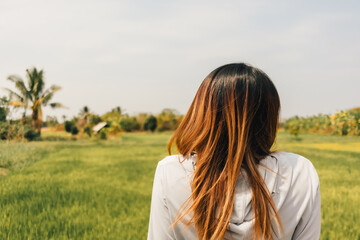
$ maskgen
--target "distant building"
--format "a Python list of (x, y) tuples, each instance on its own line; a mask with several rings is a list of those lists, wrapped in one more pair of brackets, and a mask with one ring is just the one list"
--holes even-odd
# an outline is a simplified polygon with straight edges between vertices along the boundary
[(101, 122), (99, 123), (92, 128), (92, 130), (94, 133), (98, 133), (102, 128), (106, 127), (107, 123), (105, 122)]

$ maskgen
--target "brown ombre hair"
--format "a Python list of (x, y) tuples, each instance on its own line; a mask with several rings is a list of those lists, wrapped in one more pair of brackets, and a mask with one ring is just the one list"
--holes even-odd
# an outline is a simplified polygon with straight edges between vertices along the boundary
[[(210, 73), (201, 84), (187, 113), (169, 142), (168, 146), (169, 154), (174, 141), (179, 152), (186, 158), (196, 152), (196, 166), (191, 184), (191, 195), (179, 210), (178, 216), (173, 225), (182, 220), (187, 225), (194, 224), (198, 234), (198, 239), (223, 239), (233, 210), (236, 182), (239, 177), (244, 177), (252, 190), (252, 207), (255, 218), (254, 231), (254, 239), (273, 239), (273, 233), (276, 235), (272, 220), (276, 221), (278, 233), (282, 227), (279, 215), (270, 193), (258, 169), (259, 161), (272, 153), (271, 148), (275, 140), (279, 118), (280, 101), (276, 88), (268, 76), (260, 70), (242, 63), (221, 66)], [(187, 221), (183, 220), (186, 215), (191, 215), (191, 219)]]

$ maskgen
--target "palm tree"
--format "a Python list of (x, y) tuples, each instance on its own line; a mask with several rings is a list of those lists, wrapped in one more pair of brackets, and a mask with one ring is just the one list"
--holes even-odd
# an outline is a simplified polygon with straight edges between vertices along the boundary
[(89, 121), (90, 111), (88, 107), (89, 106), (84, 106), (80, 111), (79, 115), (80, 119), (77, 121), (77, 125), (81, 128), (84, 128), (86, 124), (87, 125)]
[(25, 110), (24, 115), (26, 115), (26, 110), (29, 106), (32, 111), (32, 124), (35, 129), (40, 133), (42, 124), (42, 106), (46, 106), (49, 105), (53, 108), (64, 107), (59, 103), (49, 103), (53, 97), (55, 92), (56, 92), (62, 88), (58, 86), (53, 85), (49, 88), (45, 90), (45, 85), (43, 73), (43, 70), (38, 71), (36, 68), (26, 69), (27, 87), (23, 79), (18, 76), (14, 75), (10, 75), (7, 79), (15, 84), (15, 86), (18, 91), (18, 93), (9, 89), (5, 88), (10, 94), (11, 99), (10, 104), (15, 107), (24, 107)]
[(89, 123), (88, 122), (88, 119), (90, 114), (90, 110), (89, 110), (88, 106), (84, 106), (80, 111), (80, 113), (79, 114), (81, 119), (84, 119), (85, 124)]

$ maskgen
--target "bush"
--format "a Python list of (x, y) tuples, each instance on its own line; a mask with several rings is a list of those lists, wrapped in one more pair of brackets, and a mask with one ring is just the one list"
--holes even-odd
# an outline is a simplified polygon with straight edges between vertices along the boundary
[(31, 141), (40, 136), (39, 132), (38, 132), (33, 129), (29, 129), (29, 130), (25, 132), (24, 137), (26, 139), (29, 141)]
[(26, 139), (30, 141), (35, 139), (35, 138), (39, 136), (39, 133), (32, 129), (30, 126), (17, 123), (0, 122), (0, 139), (3, 140), (12, 140), (16, 139), (20, 140), (25, 138)]
[(6, 140), (8, 135), (9, 126), (10, 125), (5, 122), (1, 123), (0, 124), (0, 139), (2, 140)]
[(102, 140), (106, 140), (107, 139), (107, 135), (106, 131), (102, 130), (99, 132), (99, 138)]
[(154, 132), (157, 127), (157, 121), (156, 117), (155, 117), (152, 115), (148, 117), (145, 121), (144, 126), (144, 130), (149, 130), (153, 132)]
[(79, 131), (77, 127), (74, 125), (73, 125), (71, 130), (71, 134), (73, 135), (77, 135)]
[(135, 117), (127, 117), (122, 119), (121, 118), (120, 125), (121, 127), (124, 131), (129, 132), (140, 129), (140, 125)]
[(74, 135), (78, 134), (79, 130), (74, 123), (75, 122), (69, 121), (65, 121), (64, 125), (65, 131), (71, 133), (73, 135)]
[(65, 131), (71, 133), (72, 131), (73, 126), (74, 126), (73, 122), (69, 121), (65, 121), (64, 125)]
[(97, 124), (103, 121), (101, 117), (95, 114), (90, 114), (89, 117), (88, 123), (92, 126)]
[(164, 121), (160, 122), (159, 126), (158, 127), (158, 131), (166, 131), (175, 130), (176, 128), (176, 122), (174, 120), (170, 120), (168, 121)]
[(164, 109), (161, 113), (157, 115), (157, 130), (160, 131), (176, 130), (182, 119), (182, 117), (176, 110), (172, 109)]
[(6, 109), (2, 107), (0, 107), (0, 122), (5, 122), (6, 121), (6, 117), (7, 113)]
[(90, 127), (88, 126), (86, 126), (83, 131), (85, 132), (83, 133), (86, 133), (90, 138), (92, 134), (92, 131)]

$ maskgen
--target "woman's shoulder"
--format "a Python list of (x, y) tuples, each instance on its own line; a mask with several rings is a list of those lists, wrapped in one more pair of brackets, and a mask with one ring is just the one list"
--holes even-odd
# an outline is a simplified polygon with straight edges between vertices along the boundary
[(181, 170), (187, 172), (192, 172), (194, 169), (195, 163), (195, 159), (192, 157), (185, 158), (184, 156), (179, 154), (180, 155), (171, 155), (167, 156), (158, 162), (158, 166), (162, 166), (166, 168), (166, 169)]
[[(316, 171), (311, 161), (305, 157), (301, 155), (295, 153), (289, 152), (274, 152), (261, 161), (266, 164), (264, 165), (270, 164), (271, 160), (272, 162), (275, 158), (281, 168), (291, 170), (295, 173), (300, 170), (305, 171), (307, 170), (312, 171)], [(191, 172), (195, 169), (196, 157), (192, 156), (186, 158), (182, 155), (170, 155), (165, 157), (158, 162), (158, 166), (162, 166), (166, 168), (171, 168), (180, 169)]]
[(280, 167), (284, 170), (291, 170), (292, 173), (296, 175), (296, 174), (300, 174), (305, 175), (304, 172), (308, 172), (316, 175), (317, 178), (317, 176), (315, 168), (312, 162), (307, 158), (301, 155), (295, 153), (287, 152), (276, 152), (270, 155), (278, 160), (279, 166)]
[(298, 192), (298, 196), (306, 195), (309, 190), (315, 195), (319, 188), (319, 178), (316, 170), (312, 162), (307, 158), (298, 154), (287, 152), (278, 152), (271, 155), (275, 160), (276, 158), (278, 168), (277, 171), (279, 182), (277, 187), (280, 187), (287, 195), (287, 191), (291, 189), (293, 193)]
[(170, 155), (165, 157), (157, 163), (159, 164), (157, 165), (162, 166), (176, 163), (178, 161), (183, 158), (181, 155)]
[[(171, 155), (166, 157), (159, 161), (155, 175), (159, 176), (158, 180), (161, 182), (161, 185), (164, 196), (168, 199), (168, 203), (171, 203), (172, 205), (167, 207), (175, 206), (173, 204), (180, 206), (187, 198), (191, 193), (189, 186), (190, 186), (190, 182), (192, 173), (193, 173), (192, 162), (190, 158), (185, 158), (181, 155)], [(176, 210), (173, 211), (176, 213)]]
[(282, 162), (292, 165), (290, 166), (295, 166), (305, 164), (312, 164), (310, 160), (303, 156), (295, 153), (289, 152), (275, 152), (270, 155), (278, 159), (282, 164)]
[[(313, 185), (319, 185), (319, 179), (316, 171), (314, 166), (310, 160), (303, 156), (295, 153), (287, 152), (276, 152), (271, 154), (260, 162), (263, 164), (259, 166), (262, 172), (269, 172), (269, 174), (275, 173), (286, 178), (286, 181), (291, 185), (300, 183), (306, 181), (310, 179)], [(166, 173), (166, 177), (170, 178), (187, 176), (194, 171), (195, 167), (196, 160), (196, 156), (191, 156), (186, 158), (182, 155), (171, 155), (167, 156), (158, 162), (158, 167), (163, 169)], [(267, 167), (263, 170), (261, 166)]]
[[(266, 182), (271, 182), (272, 178), (275, 179), (269, 189), (273, 195), (273, 199), (281, 217), (283, 223), (287, 223), (284, 226), (285, 236), (294, 236), (300, 232), (301, 233), (311, 218), (316, 219), (320, 218), (320, 188), (319, 179), (313, 163), (315, 163), (316, 159), (309, 159), (298, 154), (286, 152), (278, 152), (271, 155), (273, 160), (269, 160), (277, 163), (277, 169), (276, 173), (267, 175), (270, 180)], [(265, 176), (265, 181), (267, 180)]]

